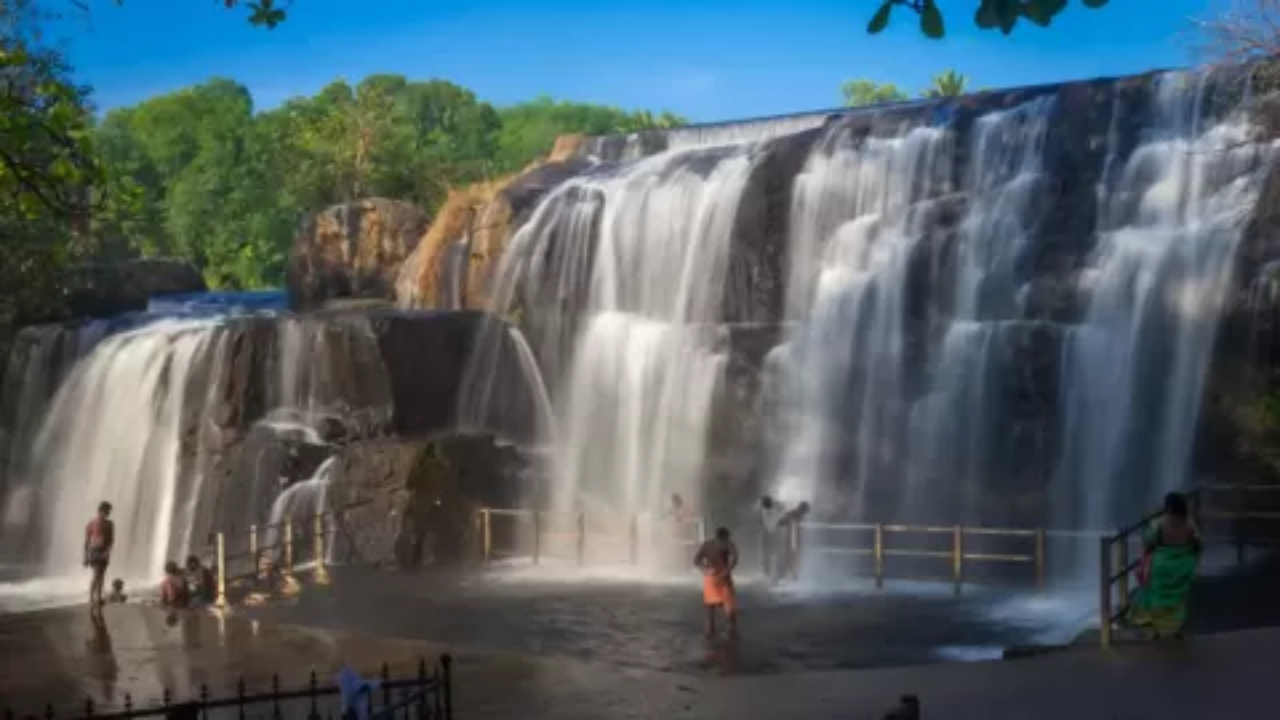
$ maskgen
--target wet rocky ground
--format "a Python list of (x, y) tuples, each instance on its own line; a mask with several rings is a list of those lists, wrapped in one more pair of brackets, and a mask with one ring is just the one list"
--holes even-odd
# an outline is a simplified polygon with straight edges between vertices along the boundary
[(701, 635), (704, 617), (697, 575), (659, 581), (615, 573), (527, 568), (460, 575), (433, 573), (394, 575), (366, 568), (334, 568), (330, 586), (307, 587), (297, 599), (242, 610), (246, 617), (379, 636), (430, 641), (487, 652), (505, 652), (601, 663), (618, 668), (700, 673), (710, 670), (754, 674), (901, 665), (941, 660), (999, 657), (1004, 647), (1066, 643), (1092, 620), (1088, 599), (969, 587), (957, 598), (949, 585), (899, 582), (880, 592), (866, 582), (837, 588), (771, 587), (749, 578), (740, 583), (740, 637), (730, 666), (708, 661), (708, 649)]
[[(1274, 653), (1280, 630), (1268, 629), (1193, 638), (1183, 643), (1122, 647), (1109, 651), (1086, 646), (1019, 661), (927, 664), (908, 667), (738, 675), (719, 672), (659, 671), (566, 659), (454, 649), (455, 717), (588, 720), (644, 718), (879, 718), (900, 694), (917, 694), (930, 720), (1027, 720), (1262, 717), (1280, 701), (1280, 687), (1273, 682), (1280, 660)], [(31, 713), (51, 699), (59, 716), (83, 715), (83, 695), (93, 696), (99, 710), (122, 703), (125, 692), (141, 705), (156, 701), (163, 686), (174, 688), (175, 699), (192, 698), (205, 683), (214, 697), (233, 694), (241, 677), (249, 691), (266, 692), (273, 672), (280, 671), (283, 688), (304, 686), (311, 668), (327, 683), (341, 666), (349, 665), (369, 677), (386, 661), (395, 675), (412, 674), (419, 657), (435, 657), (441, 645), (301, 627), (195, 613), (170, 624), (158, 608), (131, 605), (108, 608), (100, 627), (80, 607), (0, 618), (0, 650), (6, 662), (0, 678), (0, 705)], [(733, 649), (724, 645), (707, 646), (708, 663), (732, 663)], [(304, 717), (305, 708), (284, 716)]]

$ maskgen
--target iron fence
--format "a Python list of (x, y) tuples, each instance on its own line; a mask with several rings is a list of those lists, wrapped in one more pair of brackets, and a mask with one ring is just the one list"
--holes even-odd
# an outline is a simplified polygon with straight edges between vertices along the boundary
[(444, 654), (430, 672), (425, 658), (419, 661), (416, 677), (392, 679), (388, 666), (384, 664), (377, 679), (365, 685), (351, 697), (343, 698), (343, 688), (336, 685), (320, 685), (317, 675), (313, 670), (306, 688), (282, 691), (278, 675), (273, 675), (269, 692), (250, 694), (243, 679), (237, 682), (235, 694), (231, 697), (213, 698), (207, 685), (202, 685), (195, 698), (184, 701), (178, 700), (166, 689), (158, 702), (147, 705), (137, 703), (127, 693), (119, 709), (102, 707), (87, 698), (77, 710), (55, 708), (51, 703), (35, 713), (9, 708), (4, 709), (4, 720), (54, 720), (58, 718), (81, 718), (96, 720), (131, 720), (139, 718), (171, 718), (175, 720), (191, 720), (267, 718), (278, 720), (288, 718), (362, 720), (453, 720), (451, 656)]

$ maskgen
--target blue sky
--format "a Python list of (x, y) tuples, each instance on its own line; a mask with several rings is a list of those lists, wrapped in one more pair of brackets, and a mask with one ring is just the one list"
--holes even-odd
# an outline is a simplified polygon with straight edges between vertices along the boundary
[(1049, 30), (1021, 25), (1011, 37), (976, 30), (971, 21), (976, 0), (939, 0), (950, 21), (945, 41), (921, 38), (909, 13), (900, 11), (886, 33), (868, 37), (864, 28), (878, 0), (648, 0), (642, 3), (568, 0), (294, 0), (287, 23), (272, 31), (249, 27), (244, 10), (222, 11), (220, 0), (124, 0), (123, 7), (96, 0), (91, 16), (70, 18), (65, 29), (79, 77), (96, 88), (97, 103), (106, 110), (220, 75), (247, 84), (262, 109), (294, 95), (310, 94), (338, 76), (353, 81), (373, 72), (400, 73), (415, 79), (444, 78), (468, 87), (490, 103), (508, 104), (540, 95), (638, 108), (669, 109), (699, 121), (718, 121), (838, 106), (840, 83), (847, 78), (867, 78), (918, 91), (936, 73), (953, 67), (982, 87), (1003, 87), (1191, 64), (1197, 60), (1188, 18), (1205, 16), (1211, 0), (1113, 0), (1104, 10), (1088, 10), (1075, 0)]

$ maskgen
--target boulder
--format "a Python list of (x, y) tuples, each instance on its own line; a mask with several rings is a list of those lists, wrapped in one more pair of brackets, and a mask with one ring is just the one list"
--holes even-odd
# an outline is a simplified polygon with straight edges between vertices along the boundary
[(430, 224), (426, 214), (412, 204), (380, 198), (372, 198), (334, 206), (320, 212), (303, 222), (296, 237), (286, 271), (286, 281), (292, 308), (311, 309), (321, 307), (331, 300), (352, 299), (395, 300), (396, 278), (402, 265), (419, 245)]
[(590, 163), (581, 159), (555, 159), (575, 151), (574, 135), (559, 139), (550, 160), (536, 162), (519, 175), (451, 190), (431, 230), (403, 266), (396, 281), (396, 299), (402, 308), (487, 309), (491, 284), (509, 240), (520, 225), (529, 217), (539, 200), (555, 187), (582, 172)]
[(337, 550), (340, 558), (412, 570), (426, 565), (454, 563), (475, 558), (479, 547), (475, 521), (480, 507), (516, 507), (520, 502), (522, 491), (519, 482), (521, 461), (510, 447), (496, 446), (490, 438), (446, 435), (427, 441), (360, 444), (346, 449), (339, 458), (335, 479), (338, 506), (355, 508), (346, 514)]
[(160, 258), (150, 258), (86, 264), (71, 271), (66, 318), (103, 318), (147, 309), (150, 299), (159, 295), (202, 292), (208, 289), (203, 278), (193, 265), (183, 260)]

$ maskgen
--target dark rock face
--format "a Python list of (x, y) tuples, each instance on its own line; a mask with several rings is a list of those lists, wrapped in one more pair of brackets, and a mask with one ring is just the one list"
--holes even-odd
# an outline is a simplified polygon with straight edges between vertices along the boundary
[(208, 289), (203, 277), (191, 264), (180, 260), (157, 258), (90, 264), (73, 271), (68, 301), (68, 317), (107, 318), (125, 313), (145, 310), (151, 297), (159, 295), (202, 292)]
[(291, 307), (302, 310), (322, 307), (327, 301), (340, 299), (395, 300), (395, 282), (401, 266), (418, 245), (429, 225), (429, 219), (421, 210), (408, 203), (378, 198), (372, 198), (329, 208), (306, 220), (299, 229), (286, 271)]
[(348, 448), (339, 457), (340, 468), (336, 478), (339, 506), (354, 508), (344, 518), (344, 529), (351, 544), (339, 543), (340, 558), (350, 551), (353, 560), (412, 570), (429, 564), (454, 563), (476, 558), (479, 545), (476, 522), (480, 507), (513, 507), (521, 504), (520, 461), (510, 446), (498, 447), (487, 437), (443, 436), (430, 441), (362, 444)]

